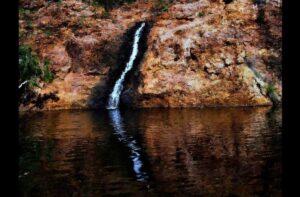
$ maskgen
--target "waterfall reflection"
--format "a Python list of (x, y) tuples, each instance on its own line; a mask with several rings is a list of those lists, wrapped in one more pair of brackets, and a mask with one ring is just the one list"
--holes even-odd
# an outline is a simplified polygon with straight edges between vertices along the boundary
[(130, 152), (130, 157), (133, 163), (133, 169), (135, 173), (138, 182), (139, 181), (144, 182), (148, 182), (148, 178), (147, 173), (142, 171), (142, 168), (143, 164), (141, 160), (141, 156), (140, 153), (141, 149), (137, 144), (136, 140), (131, 136), (127, 133), (123, 127), (123, 122), (119, 109), (109, 110), (109, 114), (115, 133), (114, 133), (118, 138), (118, 140), (125, 144), (128, 148)]

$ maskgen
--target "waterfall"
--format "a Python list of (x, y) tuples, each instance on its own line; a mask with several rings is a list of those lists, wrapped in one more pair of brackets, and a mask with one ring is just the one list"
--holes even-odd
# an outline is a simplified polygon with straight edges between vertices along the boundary
[(125, 144), (128, 148), (131, 154), (130, 157), (132, 159), (133, 165), (133, 169), (135, 173), (137, 180), (143, 182), (147, 182), (148, 177), (146, 173), (142, 171), (142, 166), (143, 164), (141, 160), (141, 156), (140, 153), (141, 149), (137, 144), (133, 137), (128, 135), (128, 134), (125, 130), (124, 131), (122, 118), (118, 109), (114, 109), (116, 110), (110, 110), (109, 113), (112, 124), (114, 128), (115, 134), (118, 138), (118, 140)]
[(115, 109), (118, 107), (120, 95), (123, 88), (123, 82), (128, 71), (130, 71), (132, 68), (134, 61), (135, 60), (138, 53), (138, 44), (140, 39), (141, 33), (145, 25), (145, 23), (142, 23), (138, 29), (136, 31), (134, 36), (134, 40), (132, 52), (130, 56), (129, 60), (126, 65), (125, 69), (122, 73), (120, 77), (116, 82), (114, 86), (113, 90), (109, 96), (109, 100), (108, 102), (107, 109)]

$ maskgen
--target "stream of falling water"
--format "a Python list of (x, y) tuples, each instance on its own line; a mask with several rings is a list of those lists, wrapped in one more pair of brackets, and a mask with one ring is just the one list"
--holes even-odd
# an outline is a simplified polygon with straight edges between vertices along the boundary
[(128, 71), (130, 71), (132, 68), (134, 61), (135, 60), (138, 53), (138, 46), (141, 34), (142, 31), (145, 25), (145, 23), (142, 23), (138, 29), (136, 31), (134, 37), (133, 49), (129, 60), (126, 65), (125, 69), (122, 73), (120, 77), (116, 82), (114, 86), (113, 90), (110, 95), (109, 98), (108, 102), (107, 109), (114, 109), (118, 108), (119, 100), (121, 92), (123, 88), (123, 82)]
[(135, 140), (125, 131), (123, 127), (122, 118), (118, 109), (119, 100), (121, 92), (123, 88), (123, 82), (128, 71), (132, 69), (134, 62), (138, 54), (138, 46), (142, 31), (146, 23), (142, 23), (135, 33), (132, 51), (129, 60), (126, 65), (125, 69), (122, 73), (120, 77), (116, 82), (112, 91), (109, 97), (107, 109), (110, 109), (109, 113), (112, 124), (114, 128), (115, 133), (117, 136), (119, 141), (123, 142), (128, 148), (131, 154), (131, 158), (133, 163), (133, 169), (135, 173), (137, 180), (143, 182), (147, 182), (147, 174), (142, 171), (142, 162), (140, 158), (140, 153), (141, 149), (138, 146)]

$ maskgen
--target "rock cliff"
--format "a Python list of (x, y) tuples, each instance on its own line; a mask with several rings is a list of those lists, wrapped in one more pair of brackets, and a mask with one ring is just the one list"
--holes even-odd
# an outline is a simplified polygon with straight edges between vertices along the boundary
[[(93, 6), (83, 2), (74, 0), (65, 0), (58, 2), (38, 1), (29, 1), (23, 0), (20, 4), (21, 8), (30, 11), (20, 14), (20, 45), (30, 45), (41, 61), (47, 59), (51, 60), (50, 69), (55, 76), (54, 80), (49, 83), (39, 81), (38, 85), (33, 88), (34, 96), (26, 102), (22, 98), (20, 104), (20, 110), (42, 110), (104, 107), (108, 96), (117, 74), (122, 67), (122, 54), (127, 45), (130, 49), (130, 43), (124, 42), (129, 38), (128, 30), (141, 21), (149, 21), (151, 28), (147, 41), (147, 49), (140, 63), (128, 77), (121, 99), (121, 103), (134, 107), (183, 107), (268, 105), (281, 100), (281, 8), (272, 3), (256, 3), (251, 0), (238, 0), (228, 1), (210, 0), (190, 1), (186, 0), (176, 1), (169, 1), (162, 5), (156, 4), (163, 1), (148, 1), (138, 0), (129, 4), (125, 3), (108, 11), (100, 6)], [(42, 101), (42, 105), (37, 105), (37, 100), (45, 95), (54, 94), (57, 99), (49, 99)], [(21, 98), (26, 97), (26, 91), (22, 91)]]
[[(272, 23), (266, 31), (262, 26), (267, 24), (259, 24), (257, 20), (262, 11), (252, 1), (244, 0), (235, 0), (228, 4), (217, 1), (202, 0), (191, 3), (179, 4), (170, 7), (169, 11), (159, 16), (151, 31), (148, 44), (149, 48), (146, 54), (140, 70), (143, 79), (138, 88), (138, 94), (141, 98), (136, 102), (143, 107), (155, 107), (159, 106), (168, 107), (203, 106), (228, 105), (232, 106), (245, 105), (268, 105), (271, 101), (269, 96), (268, 87), (273, 83), (280, 92), (280, 81), (272, 69), (272, 61), (278, 63), (280, 56), (280, 50), (268, 44), (268, 41), (280, 44), (280, 30)], [(275, 22), (271, 15), (260, 23)], [(265, 33), (269, 30), (269, 36)]]

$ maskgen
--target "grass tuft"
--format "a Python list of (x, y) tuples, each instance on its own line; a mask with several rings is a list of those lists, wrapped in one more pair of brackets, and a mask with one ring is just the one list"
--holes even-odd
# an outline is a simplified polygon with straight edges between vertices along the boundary
[(266, 91), (268, 95), (274, 94), (276, 90), (275, 86), (272, 84), (268, 84), (266, 88)]
[(197, 15), (199, 17), (201, 17), (205, 16), (205, 13), (203, 12), (198, 12)]

